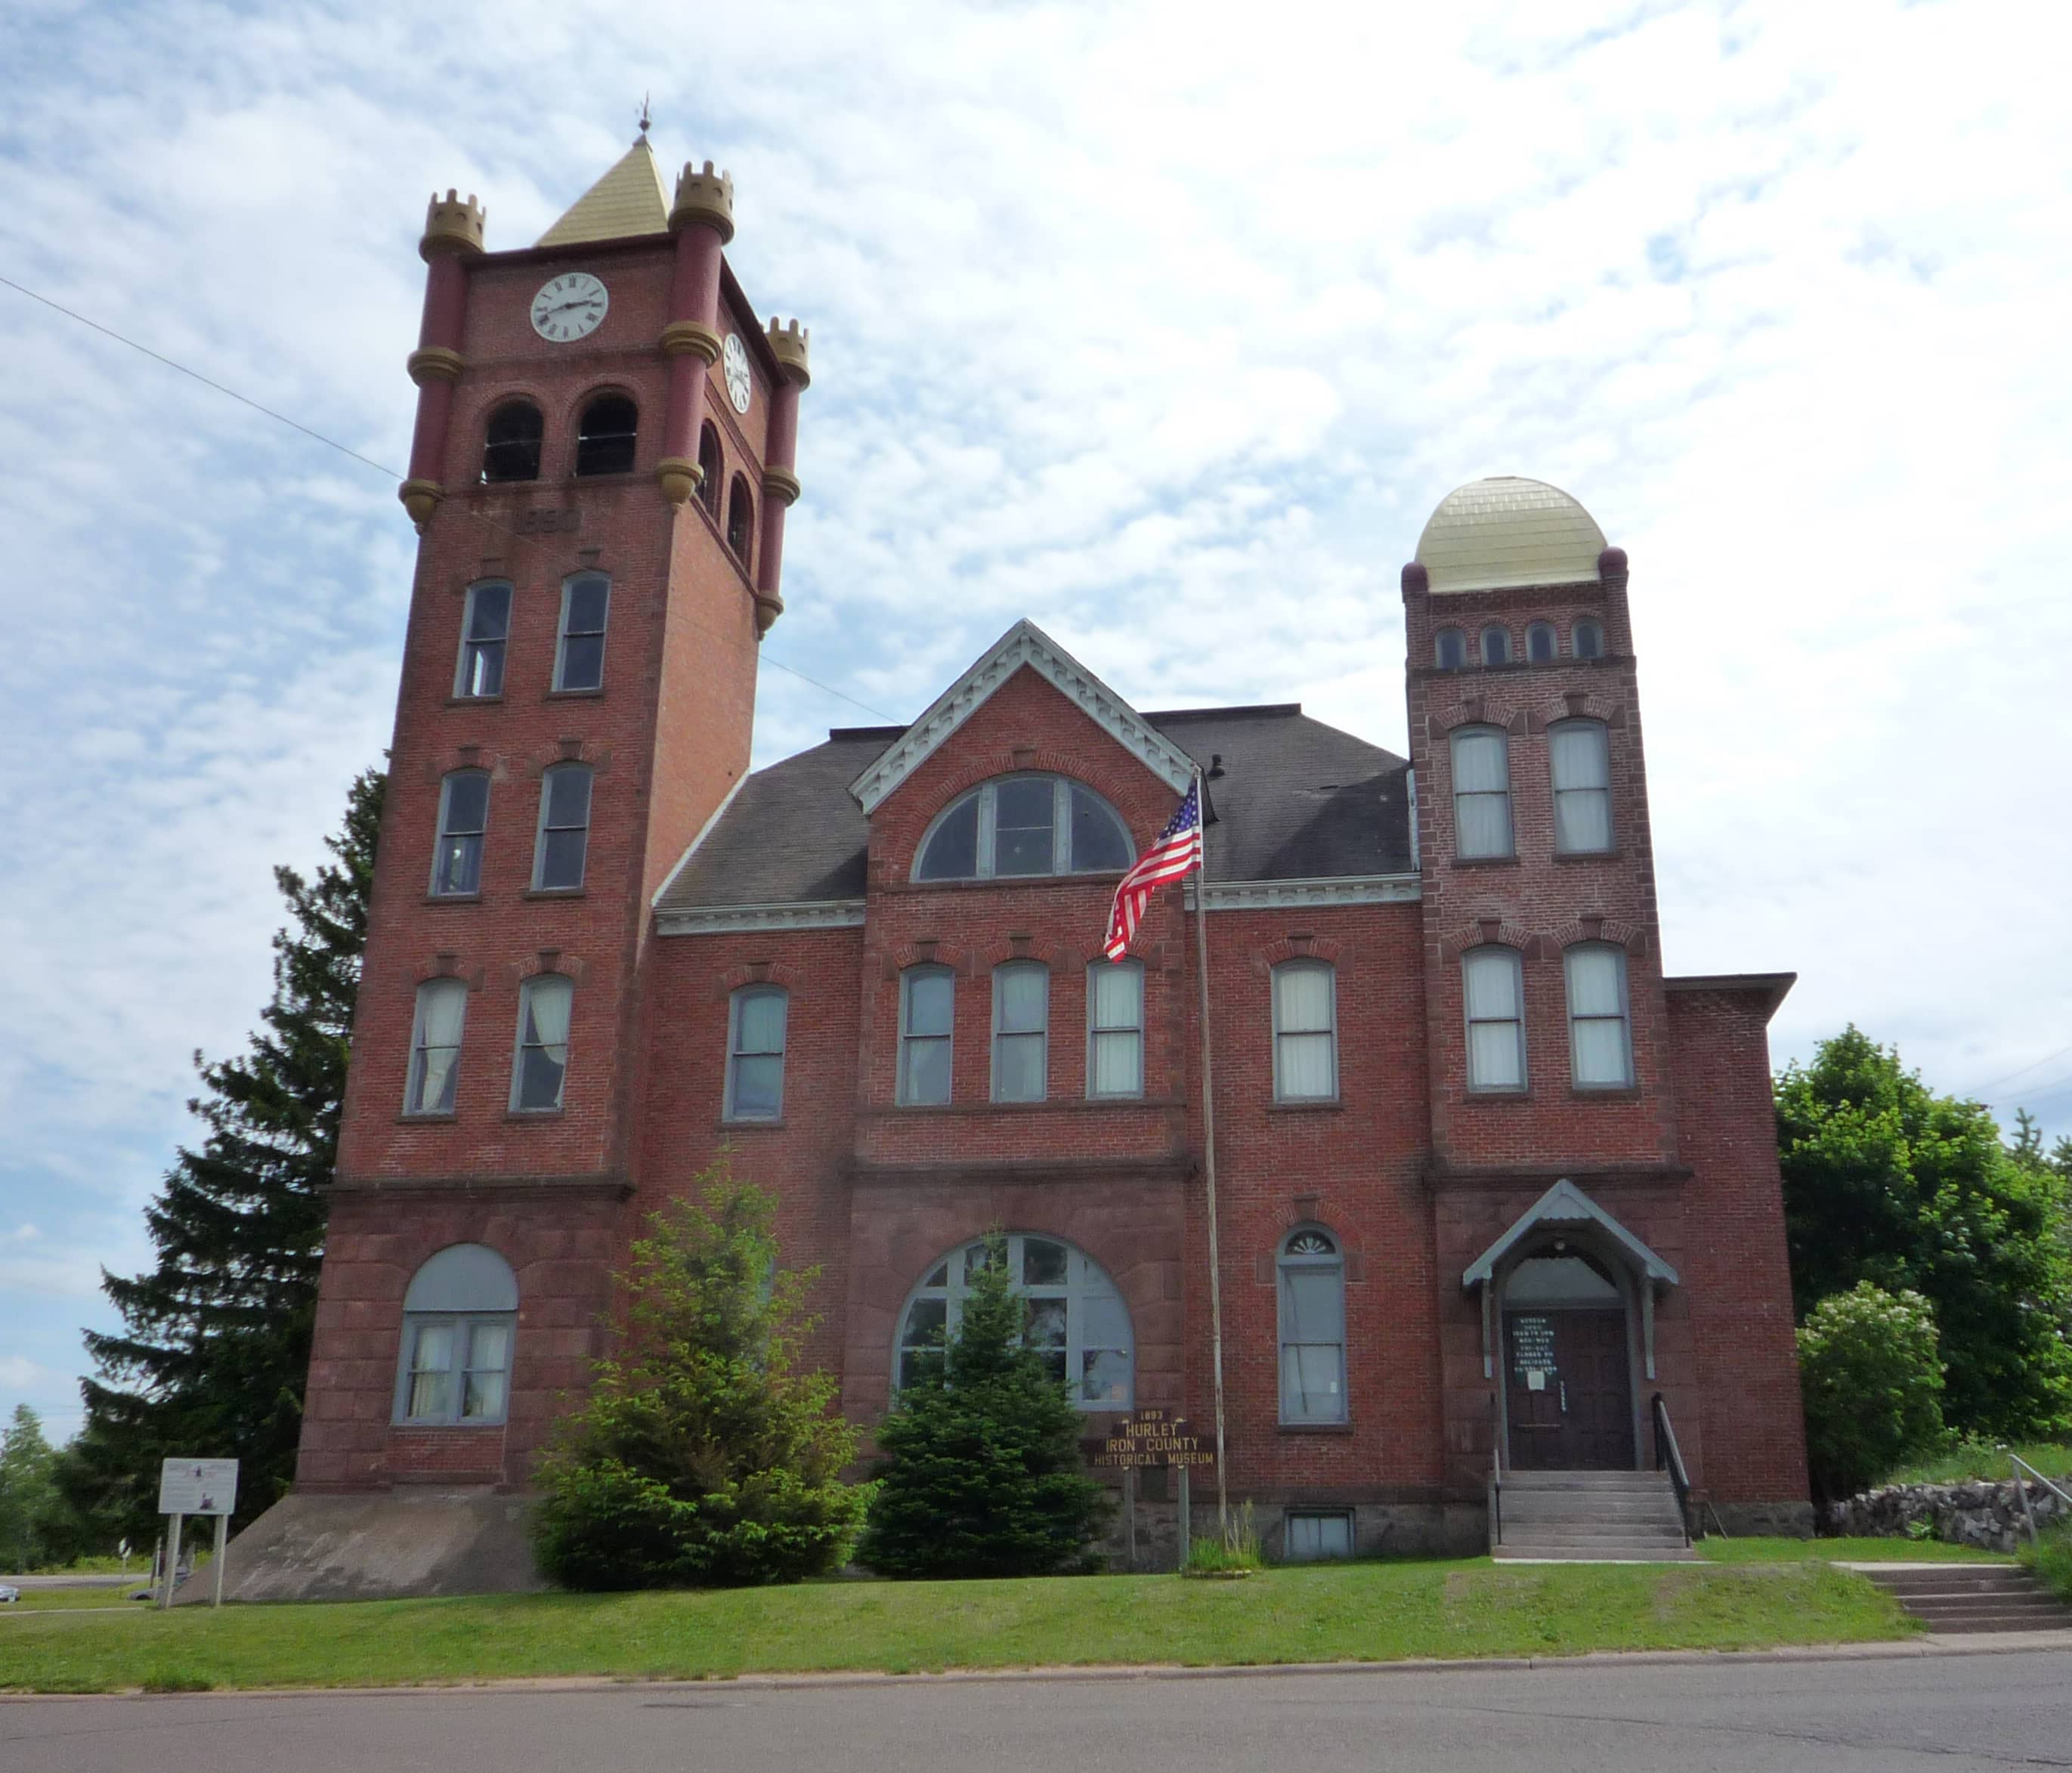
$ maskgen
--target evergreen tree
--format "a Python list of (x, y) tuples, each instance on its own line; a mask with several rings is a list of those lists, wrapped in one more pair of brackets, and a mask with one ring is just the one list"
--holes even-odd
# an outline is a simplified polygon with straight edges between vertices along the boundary
[(384, 779), (370, 770), (351, 785), (343, 829), (327, 841), (334, 858), (309, 879), (286, 866), (274, 870), (293, 923), (274, 935), (274, 993), (245, 1054), (215, 1063), (195, 1055), (204, 1092), (189, 1105), (207, 1129), (199, 1148), (183, 1148), (146, 1216), (158, 1257), (152, 1270), (125, 1278), (104, 1273), (104, 1289), (121, 1314), (124, 1334), (86, 1335), (99, 1376), (83, 1381), (86, 1425), (60, 1462), (60, 1479), (76, 1507), (113, 1531), (144, 1539), (154, 1528), (158, 1463), (164, 1456), (216, 1455), (241, 1460), (237, 1526), (272, 1504), (292, 1480), (326, 1220), (322, 1192), (333, 1173)]
[(725, 1158), (699, 1179), (696, 1197), (676, 1200), (648, 1218), (649, 1236), (632, 1245), (631, 1270), (618, 1278), (624, 1306), (616, 1351), (593, 1364), (593, 1387), (583, 1407), (561, 1421), (537, 1473), (545, 1495), (534, 1519), (536, 1541), (544, 1572), (567, 1587), (598, 1590), (751, 1584), (800, 1579), (840, 1567), (861, 1528), (868, 1492), (841, 1480), (857, 1454), (857, 1434), (836, 1410), (837, 1382), (824, 1371), (798, 1375), (793, 1367), (818, 1320), (803, 1315), (804, 1297), (818, 1271), (780, 1271), (772, 1197), (734, 1179)]
[(0, 1572), (26, 1572), (71, 1553), (69, 1519), (54, 1479), (58, 1455), (43, 1434), (39, 1417), (26, 1402), (16, 1406), (10, 1426), (0, 1437)]
[(922, 1578), (1042, 1575), (1086, 1565), (1108, 1513), (1106, 1491), (1085, 1472), (1079, 1442), (1085, 1425), (1067, 1390), (1022, 1339), (1028, 1306), (1008, 1279), (1005, 1240), (997, 1232), (988, 1240), (986, 1261), (963, 1298), (959, 1326), (940, 1355), (924, 1356), (916, 1380), (901, 1392), (876, 1437), (886, 1457), (858, 1561), (889, 1576)]
[(2063, 1187), (2048, 1171), (2029, 1169), (2006, 1146), (1983, 1105), (1935, 1096), (1897, 1058), (1852, 1027), (1821, 1044), (1810, 1067), (1788, 1066), (1775, 1084), (1782, 1166), (1794, 1301), (1802, 1321), (1819, 1302), (1868, 1281), (1891, 1294), (1916, 1290), (1932, 1307), (1946, 1373), (1943, 1417), (1960, 1434), (2022, 1439), (2060, 1434), (2072, 1425), (2072, 1263), (2064, 1237)]

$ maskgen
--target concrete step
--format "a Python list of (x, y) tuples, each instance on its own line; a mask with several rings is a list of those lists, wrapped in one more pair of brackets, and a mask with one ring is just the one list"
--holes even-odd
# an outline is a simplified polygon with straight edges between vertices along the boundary
[(2072, 1629), (2072, 1613), (2062, 1613), (2047, 1619), (2032, 1615), (1980, 1615), (1963, 1619), (1924, 1620), (1927, 1630), (1939, 1635), (1959, 1635), (1992, 1632), (2028, 1632)]
[(2072, 1612), (2018, 1565), (1948, 1566), (1934, 1569), (1858, 1572), (1894, 1596), (1905, 1611), (1937, 1633), (2053, 1630), (2072, 1627)]
[(1681, 1528), (1681, 1517), (1676, 1510), (1651, 1504), (1611, 1508), (1580, 1506), (1548, 1507), (1538, 1499), (1503, 1497), (1502, 1512), (1506, 1523), (1531, 1521), (1554, 1524), (1600, 1523), (1643, 1526), (1660, 1525)]
[(1580, 1490), (1651, 1491), (1671, 1489), (1671, 1481), (1666, 1473), (1657, 1471), (1507, 1471), (1502, 1480), (1506, 1489)]

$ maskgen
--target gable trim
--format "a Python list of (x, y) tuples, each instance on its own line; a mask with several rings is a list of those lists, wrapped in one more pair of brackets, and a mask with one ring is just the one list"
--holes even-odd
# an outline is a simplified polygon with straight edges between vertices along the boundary
[(1016, 672), (1025, 667), (1034, 670), (1110, 737), (1176, 792), (1183, 792), (1194, 774), (1195, 763), (1133, 710), (1127, 702), (1031, 622), (1019, 620), (852, 784), (849, 790), (865, 813), (870, 814), (948, 740)]
[(865, 921), (865, 901), (857, 899), (816, 901), (771, 904), (691, 907), (658, 911), (656, 918), (656, 934), (663, 936), (861, 928)]
[(1462, 1274), (1463, 1289), (1490, 1286), (1496, 1267), (1526, 1237), (1543, 1227), (1592, 1224), (1603, 1232), (1626, 1257), (1636, 1273), (1651, 1283), (1673, 1286), (1680, 1284), (1677, 1271), (1568, 1179), (1564, 1177), (1548, 1189)]
[(750, 777), (745, 771), (736, 780), (694, 837), (651, 899), (651, 908), (657, 908), (709, 835), (722, 819)]
[[(1421, 898), (1421, 875), (1413, 873), (1251, 881), (1210, 881), (1206, 886), (1207, 908), (1211, 911), (1292, 908), (1301, 907), (1418, 903)], [(1191, 911), (1202, 889), (1192, 875), (1184, 883), (1184, 904)]]

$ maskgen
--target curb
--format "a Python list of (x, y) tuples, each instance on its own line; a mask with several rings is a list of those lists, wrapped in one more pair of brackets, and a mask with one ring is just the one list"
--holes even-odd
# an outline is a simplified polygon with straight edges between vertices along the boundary
[(1563, 1656), (1192, 1666), (1156, 1664), (962, 1670), (901, 1674), (861, 1672), (745, 1675), (701, 1678), (594, 1676), (520, 1678), (372, 1687), (282, 1687), (215, 1689), (194, 1693), (151, 1694), (134, 1690), (96, 1693), (0, 1693), (0, 1704), (124, 1700), (144, 1702), (303, 1698), (387, 1698), (492, 1693), (625, 1692), (825, 1691), (919, 1685), (1100, 1683), (1330, 1676), (1457, 1674), (1697, 1665), (1807, 1664), (2072, 1652), (2072, 1629), (2043, 1631), (1920, 1635), (1913, 1639), (1733, 1651), (1696, 1650), (1600, 1652)]

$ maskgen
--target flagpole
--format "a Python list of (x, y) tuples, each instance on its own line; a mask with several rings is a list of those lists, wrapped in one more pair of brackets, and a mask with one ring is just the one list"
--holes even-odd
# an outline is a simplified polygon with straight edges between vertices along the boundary
[(1202, 840), (1201, 860), (1197, 870), (1195, 916), (1197, 964), (1202, 1047), (1202, 1094), (1205, 1146), (1205, 1175), (1210, 1273), (1219, 1528), (1227, 1540), (1229, 1520), (1226, 1450), (1226, 1422), (1215, 1145), (1206, 915), (1206, 837), (1207, 812), (1205, 785), (1198, 768), (1194, 783)]

